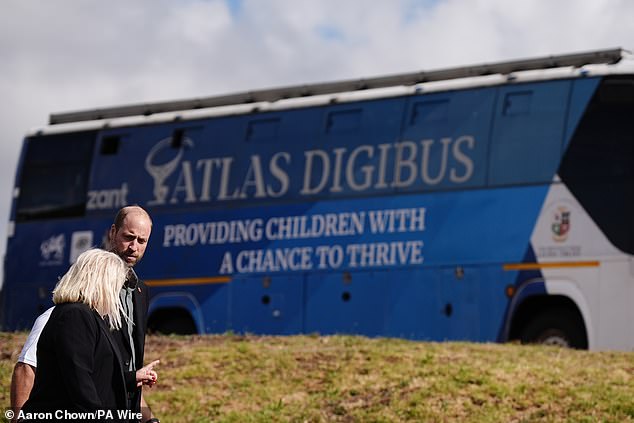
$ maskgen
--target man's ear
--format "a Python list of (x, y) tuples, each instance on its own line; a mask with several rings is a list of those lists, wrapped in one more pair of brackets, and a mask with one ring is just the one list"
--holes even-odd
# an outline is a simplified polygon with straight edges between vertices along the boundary
[(107, 241), (107, 248), (109, 251), (112, 247), (112, 244), (116, 233), (116, 229), (114, 224), (113, 224), (108, 232)]

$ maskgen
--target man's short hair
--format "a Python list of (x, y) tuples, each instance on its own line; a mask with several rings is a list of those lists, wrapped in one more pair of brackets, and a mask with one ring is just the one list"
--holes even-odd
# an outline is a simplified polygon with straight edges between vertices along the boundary
[(131, 206), (126, 206), (120, 209), (116, 215), (113, 224), (117, 231), (122, 227), (125, 219), (129, 214), (134, 212), (139, 211), (146, 215), (152, 227), (152, 220), (148, 212), (139, 205), (129, 205)]

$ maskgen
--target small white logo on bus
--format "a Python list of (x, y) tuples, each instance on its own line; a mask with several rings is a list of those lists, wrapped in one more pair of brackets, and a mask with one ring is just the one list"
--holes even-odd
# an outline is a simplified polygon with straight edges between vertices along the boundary
[(64, 258), (65, 238), (64, 234), (60, 234), (51, 237), (41, 243), (40, 247), (42, 260), (44, 261), (40, 264), (47, 265), (57, 265), (62, 263)]
[(71, 241), (69, 261), (71, 265), (77, 260), (78, 256), (89, 249), (93, 246), (93, 231), (76, 231), (71, 236)]
[[(153, 192), (154, 196), (154, 200), (148, 202), (148, 205), (161, 205), (165, 204), (169, 189), (164, 183), (167, 178), (175, 171), (182, 157), (184, 149), (180, 147), (175, 157), (167, 162), (162, 164), (152, 164), (157, 153), (162, 150), (170, 147), (173, 139), (169, 137), (161, 140), (151, 149), (145, 161), (145, 168), (152, 177), (154, 181), (154, 187)], [(195, 143), (189, 138), (185, 136), (182, 140), (182, 146), (193, 147)]]

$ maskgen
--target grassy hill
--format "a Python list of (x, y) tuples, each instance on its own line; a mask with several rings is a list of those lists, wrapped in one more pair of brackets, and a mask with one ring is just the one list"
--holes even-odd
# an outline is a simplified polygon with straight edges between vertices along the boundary
[[(459, 422), (617, 422), (634, 421), (634, 353), (572, 351), (550, 347), (467, 343), (430, 343), (345, 336), (323, 337), (314, 336), (270, 337), (224, 335), (181, 337), (149, 336), (147, 342), (146, 361), (161, 359), (158, 385), (146, 392), (146, 399), (163, 422), (399, 422), (404, 421)], [(12, 368), (26, 334), (0, 333), (0, 403), (4, 409), (9, 403), (9, 384)]]

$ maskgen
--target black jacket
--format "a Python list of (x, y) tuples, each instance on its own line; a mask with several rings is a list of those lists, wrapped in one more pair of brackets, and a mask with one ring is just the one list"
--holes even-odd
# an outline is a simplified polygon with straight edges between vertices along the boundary
[[(147, 326), (147, 316), (149, 297), (148, 287), (139, 279), (134, 290), (133, 299), (134, 319), (133, 336), (135, 351), (135, 361), (138, 371), (144, 364), (144, 353), (145, 337)], [(115, 339), (119, 346), (121, 354), (127, 388), (130, 394), (130, 409), (136, 412), (140, 411), (141, 388), (136, 388), (136, 373), (127, 371), (129, 362), (131, 358), (131, 349), (126, 327), (127, 322), (123, 321), (123, 325), (121, 329), (113, 333)]]
[(58, 304), (53, 311), (48, 322), (42, 332), (38, 344), (37, 355), (38, 365), (33, 390), (23, 409), (24, 413), (35, 412), (57, 412), (61, 410), (71, 412), (96, 412), (100, 410), (126, 410), (128, 393), (126, 386), (119, 347), (107, 324), (98, 314), (83, 303)]

